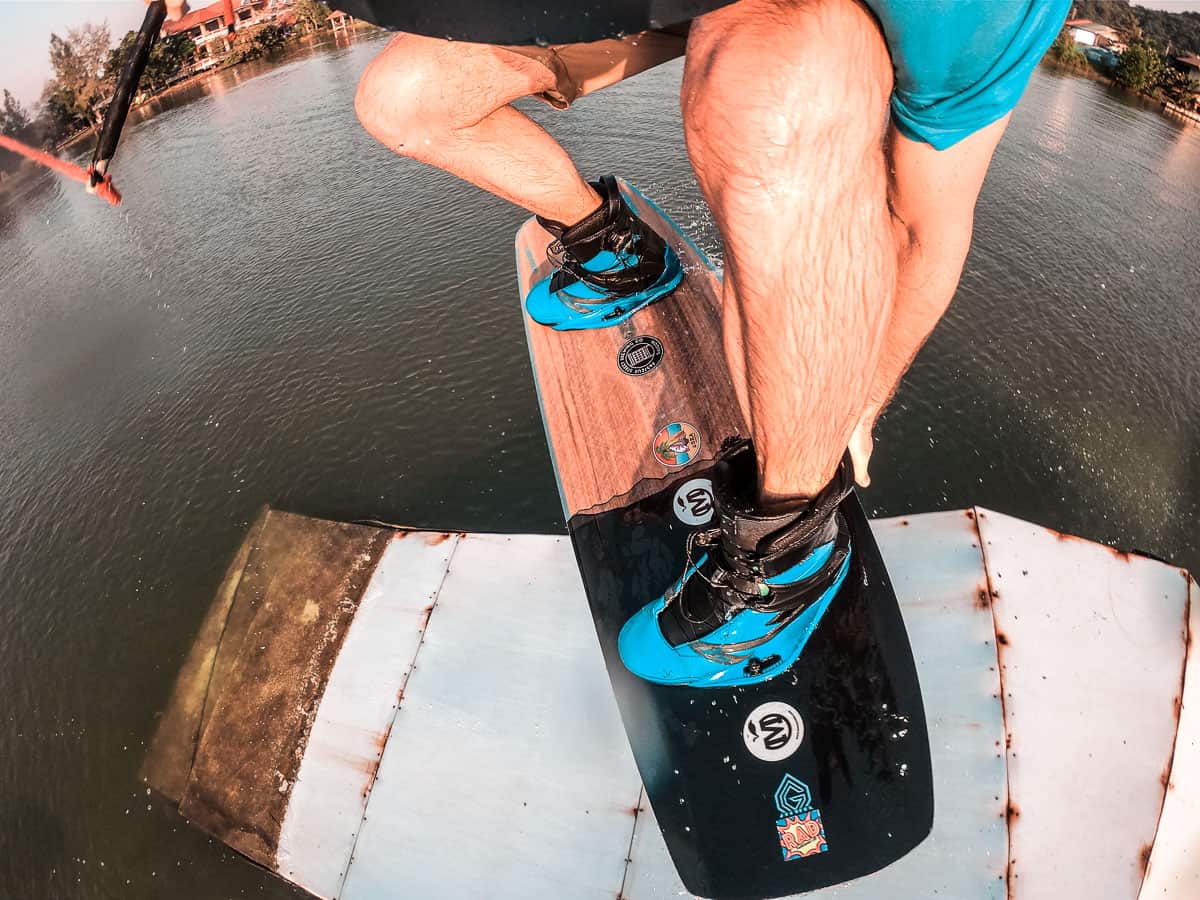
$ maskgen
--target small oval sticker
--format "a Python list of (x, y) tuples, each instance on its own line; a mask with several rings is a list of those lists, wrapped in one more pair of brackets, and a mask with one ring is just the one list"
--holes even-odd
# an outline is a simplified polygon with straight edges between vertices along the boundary
[(801, 745), (804, 735), (803, 721), (798, 711), (789, 704), (779, 701), (770, 701), (757, 706), (747, 717), (743, 726), (743, 739), (749, 752), (762, 761), (779, 762), (791, 756)]
[(660, 430), (654, 439), (653, 450), (656, 459), (665, 466), (673, 468), (683, 466), (697, 458), (701, 447), (701, 439), (698, 430), (690, 424), (678, 422), (669, 424)]
[(664, 358), (664, 344), (654, 336), (640, 335), (630, 339), (619, 349), (617, 361), (621, 371), (630, 376), (642, 376), (656, 369)]
[(706, 524), (712, 520), (715, 509), (711, 479), (706, 478), (695, 478), (686, 482), (678, 488), (674, 496), (673, 509), (678, 519), (686, 525), (697, 526)]

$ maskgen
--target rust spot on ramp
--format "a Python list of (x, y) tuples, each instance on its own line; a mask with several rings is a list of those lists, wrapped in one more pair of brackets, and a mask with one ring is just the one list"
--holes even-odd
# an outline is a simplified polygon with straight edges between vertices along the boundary
[(980, 588), (977, 592), (977, 597), (976, 608), (981, 609), (988, 609), (990, 606), (990, 596), (988, 591), (984, 588)]
[[(1010, 900), (1015, 897), (1015, 880), (1018, 876), (1015, 871), (1016, 857), (1009, 857), (1004, 878), (1006, 883), (1006, 897)], [(1009, 799), (1004, 814), (1008, 836), (1009, 846), (1012, 847), (1012, 835), (1014, 820), (1020, 817), (1020, 808)]]
[(1046, 529), (1052, 533), (1059, 542), (1068, 543), (1077, 543), (1090, 546), (1099, 546), (1115, 557), (1127, 563), (1131, 562), (1133, 555), (1129, 552), (1119, 550), (1109, 545), (1089, 540), (1073, 535), (1068, 534), (1052, 529)]
[(372, 789), (377, 776), (383, 752), (389, 739), (393, 723), (389, 723), (385, 729), (374, 739), (373, 744), (376, 750), (375, 757), (366, 761), (364, 768), (367, 778), (361, 792), (362, 800), (366, 801)]
[(973, 510), (969, 509), (964, 511), (965, 515), (968, 520), (975, 521), (975, 514)]
[(422, 610), (422, 615), (420, 628), (423, 630), (427, 628), (435, 605), (431, 603)]
[(899, 522), (900, 526), (909, 526), (910, 522), (906, 519), (904, 519)]
[(1005, 633), (997, 630), (996, 635), (997, 643), (1001, 646), (1006, 646), (1010, 643)]
[(424, 539), (429, 546), (437, 546), (443, 543), (453, 536), (453, 533), (447, 532), (441, 533), (424, 533)]
[(1144, 877), (1148, 869), (1149, 865), (1152, 848), (1152, 844), (1148, 843), (1143, 845), (1139, 852), (1139, 860), (1141, 871)]

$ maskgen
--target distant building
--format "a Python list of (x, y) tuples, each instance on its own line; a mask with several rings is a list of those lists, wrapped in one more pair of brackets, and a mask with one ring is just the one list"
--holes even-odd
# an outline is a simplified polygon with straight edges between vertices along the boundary
[(334, 10), (328, 18), (330, 22), (334, 34), (348, 32), (353, 26), (355, 21), (352, 16), (340, 10)]
[(1127, 48), (1127, 44), (1120, 32), (1113, 28), (1087, 19), (1070, 20), (1065, 23), (1070, 36), (1075, 43), (1086, 46), (1093, 46), (1111, 50), (1116, 53), (1121, 53)]
[(1174, 67), (1185, 74), (1193, 84), (1193, 89), (1200, 89), (1200, 56), (1191, 55), (1193, 56), (1183, 56), (1174, 58), (1172, 61)]
[(232, 49), (231, 24), (234, 28), (247, 27), (288, 18), (290, 14), (291, 0), (219, 0), (209, 5), (193, 10), (178, 21), (167, 21), (161, 31), (165, 36), (186, 33), (196, 45), (196, 72), (213, 66), (216, 61)]

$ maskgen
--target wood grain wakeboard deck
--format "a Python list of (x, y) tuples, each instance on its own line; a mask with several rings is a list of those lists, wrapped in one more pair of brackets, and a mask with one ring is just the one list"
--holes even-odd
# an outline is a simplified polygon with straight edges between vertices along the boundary
[[(724, 900), (777, 897), (840, 883), (890, 865), (922, 841), (932, 828), (933, 798), (928, 735), (915, 667), (896, 599), (861, 506), (853, 494), (843, 505), (854, 547), (851, 573), (797, 662), (783, 674), (759, 684), (717, 689), (655, 685), (635, 677), (622, 665), (616, 646), (621, 626), (642, 606), (658, 597), (683, 572), (687, 535), (712, 517), (710, 469), (723, 440), (744, 430), (721, 348), (720, 275), (702, 253), (660, 209), (624, 182), (621, 191), (636, 213), (671, 243), (686, 271), (679, 289), (617, 327), (558, 333), (524, 318), (543, 417), (570, 532), (598, 636), (631, 747), (675, 866), (689, 891)], [(531, 219), (517, 235), (516, 248), (522, 302), (534, 284), (552, 271), (544, 253), (551, 237)], [(771, 762), (750, 751), (749, 722), (772, 729), (789, 752)], [(798, 848), (795, 837), (819, 821), (822, 832)], [(792, 713), (771, 718), (768, 703), (788, 705)]]

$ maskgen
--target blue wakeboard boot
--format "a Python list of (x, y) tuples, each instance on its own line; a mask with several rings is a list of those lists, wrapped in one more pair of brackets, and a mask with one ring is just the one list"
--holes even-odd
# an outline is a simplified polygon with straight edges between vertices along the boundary
[(561, 331), (608, 327), (622, 323), (641, 308), (671, 293), (683, 278), (680, 260), (664, 239), (636, 216), (625, 201), (614, 177), (606, 176), (591, 184), (603, 199), (599, 207), (582, 221), (571, 226), (538, 217), (539, 223), (556, 238), (546, 252), (555, 268), (551, 275), (534, 285), (526, 299), (526, 311), (534, 321)]
[(685, 572), (662, 596), (640, 609), (622, 628), (617, 646), (623, 663), (633, 674), (654, 683), (700, 687), (726, 687), (763, 682), (787, 671), (800, 656), (808, 640), (836, 596), (849, 571), (851, 548), (848, 528), (838, 505), (853, 488), (852, 468), (848, 455), (839, 465), (832, 481), (812, 500), (780, 511), (756, 508), (757, 465), (752, 443), (739, 438), (726, 441), (712, 473), (716, 526), (690, 535)]

